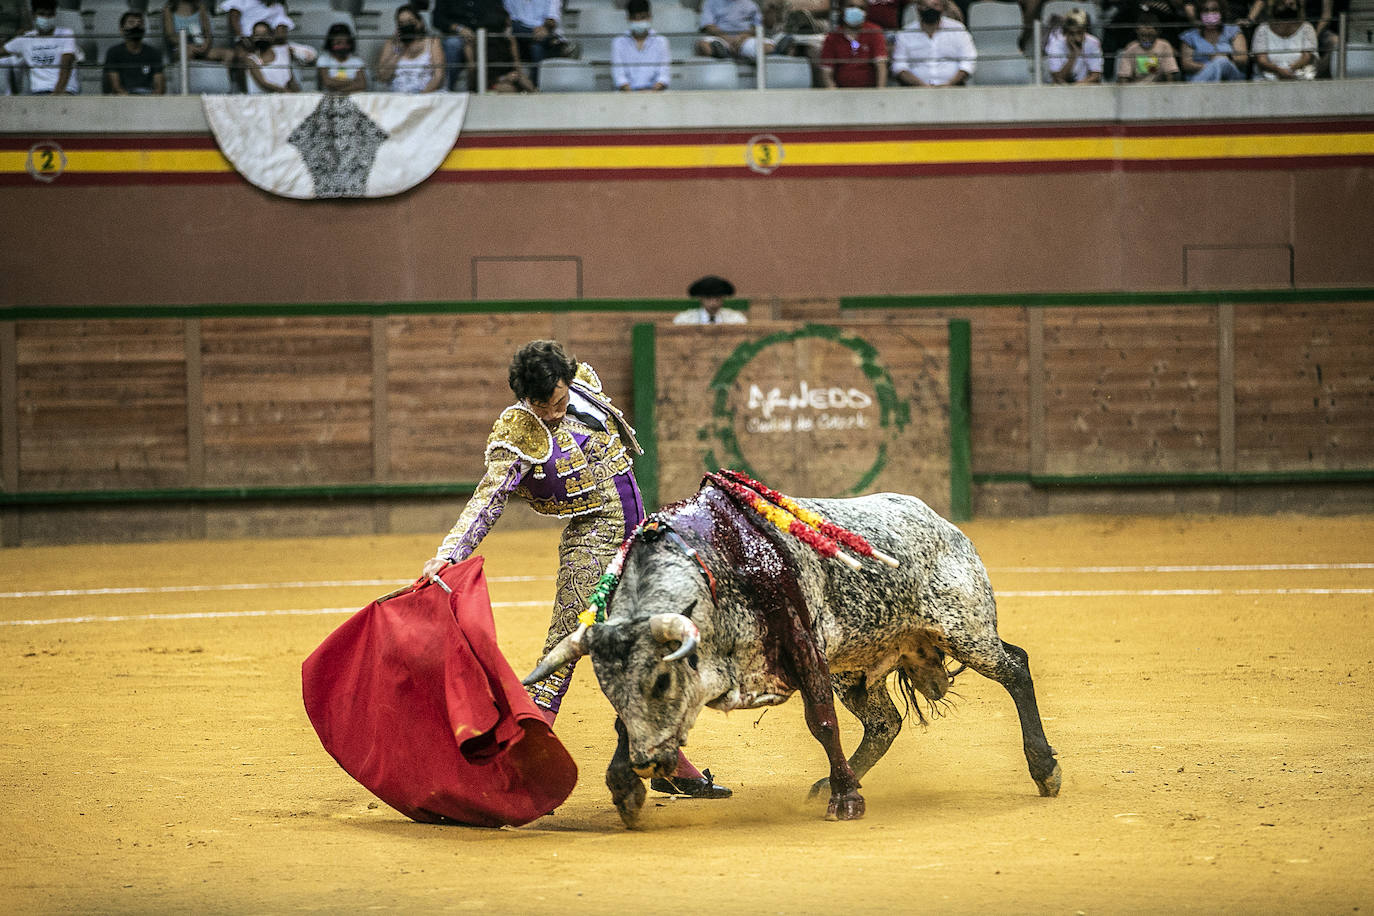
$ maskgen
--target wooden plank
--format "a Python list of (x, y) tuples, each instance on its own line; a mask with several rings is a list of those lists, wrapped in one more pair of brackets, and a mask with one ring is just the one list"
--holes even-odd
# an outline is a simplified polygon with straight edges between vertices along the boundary
[(178, 320), (114, 320), (15, 322), (16, 343), (16, 391), (24, 409), (16, 424), (20, 442), (19, 486), (24, 489), (76, 489), (181, 486), (186, 484), (187, 435), (184, 323)]
[(388, 349), (388, 412), (389, 466), (394, 480), (476, 480), (482, 475), (486, 439), (499, 412), (514, 401), (507, 381), (509, 361), (518, 348), (533, 339), (550, 338), (554, 334), (552, 313), (413, 316), (392, 316), (387, 319)]
[(370, 317), (205, 319), (202, 326), (204, 416), (207, 484), (353, 483), (373, 479), (372, 382), (373, 343)]
[(1028, 384), (1028, 423), (1030, 470), (1032, 474), (1045, 474), (1047, 454), (1046, 432), (1045, 365), (1045, 330), (1044, 311), (1036, 309), (1028, 310), (1027, 321)]
[(183, 348), (185, 364), (186, 402), (186, 485), (194, 487), (204, 486), (205, 482), (205, 470), (204, 407), (201, 323), (198, 318), (185, 321)]

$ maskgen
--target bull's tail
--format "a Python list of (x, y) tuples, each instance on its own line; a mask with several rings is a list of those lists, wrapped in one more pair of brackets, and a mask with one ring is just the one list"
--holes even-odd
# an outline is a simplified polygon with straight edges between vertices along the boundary
[(955, 671), (946, 674), (943, 667), (936, 669), (940, 674), (933, 677), (929, 669), (910, 669), (900, 666), (895, 671), (898, 690), (904, 702), (903, 718), (910, 722), (913, 718), (923, 727), (928, 724), (927, 712), (930, 719), (942, 717), (952, 706), (950, 696), (958, 696), (950, 691), (950, 679), (963, 670), (962, 666)]

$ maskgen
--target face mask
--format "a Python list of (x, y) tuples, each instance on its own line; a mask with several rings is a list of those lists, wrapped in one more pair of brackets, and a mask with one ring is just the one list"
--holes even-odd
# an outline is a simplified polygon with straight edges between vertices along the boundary
[(1295, 19), (1298, 15), (1297, 9), (1292, 7), (1280, 7), (1275, 12), (1275, 17), (1281, 19)]
[(351, 49), (348, 45), (344, 44), (331, 46), (331, 52), (337, 59), (344, 60), (349, 56)]
[(858, 27), (866, 20), (866, 14), (863, 9), (856, 7), (846, 7), (843, 14), (845, 24), (851, 27)]
[(51, 31), (55, 28), (56, 22), (55, 17), (41, 16), (35, 16), (33, 21), (37, 30), (41, 32)]
[(639, 36), (646, 35), (649, 31), (651, 27), (651, 21), (647, 20), (637, 20), (629, 23), (629, 31), (633, 34)]
[(1204, 25), (1212, 27), (1220, 25), (1222, 18), (1220, 12), (1205, 12), (1200, 15), (1200, 20)]
[(403, 40), (411, 40), (417, 38), (420, 33), (420, 29), (418, 25), (408, 23), (398, 27), (398, 33)]
[(146, 33), (144, 27), (131, 27), (123, 31), (123, 36), (130, 41), (141, 41)]
[(273, 43), (272, 39), (266, 38), (257, 38), (253, 40), (254, 47), (260, 52), (269, 49)]
[(919, 18), (923, 24), (932, 25), (937, 24), (942, 17), (942, 11), (939, 9), (926, 8), (924, 7), (919, 10)]

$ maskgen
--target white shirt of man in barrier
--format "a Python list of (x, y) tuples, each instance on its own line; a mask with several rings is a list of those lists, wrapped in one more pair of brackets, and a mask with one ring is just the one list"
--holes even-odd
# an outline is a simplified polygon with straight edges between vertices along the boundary
[(902, 84), (910, 86), (939, 86), (962, 85), (975, 72), (977, 53), (972, 38), (963, 24), (942, 14), (942, 0), (918, 0), (918, 18), (897, 33), (892, 56), (892, 74)]
[[(42, 24), (48, 28), (31, 30), (7, 42), (3, 48), (29, 69), (29, 90), (31, 94), (43, 94), (61, 91), (76, 95), (80, 90), (77, 68), (82, 56), (71, 29), (48, 24), (46, 20)], [(59, 88), (65, 66), (66, 83)], [(8, 77), (8, 72), (0, 67), (0, 77)], [(36, 21), (44, 17), (35, 16)]]

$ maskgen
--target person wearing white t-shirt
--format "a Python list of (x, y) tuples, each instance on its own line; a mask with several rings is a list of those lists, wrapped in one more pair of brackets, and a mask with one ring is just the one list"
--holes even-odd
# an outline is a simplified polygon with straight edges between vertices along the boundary
[(248, 95), (300, 91), (300, 87), (294, 76), (290, 51), (285, 45), (279, 46), (274, 43), (273, 33), (266, 21), (260, 21), (252, 28), (251, 36), (254, 52), (246, 56), (247, 82)]
[(342, 94), (365, 91), (367, 87), (366, 63), (356, 53), (356, 42), (348, 24), (340, 22), (329, 27), (324, 44), (324, 53), (318, 57), (318, 82), (322, 90)]
[(1318, 47), (1317, 32), (1311, 24), (1301, 19), (1301, 12), (1296, 0), (1277, 0), (1272, 7), (1269, 20), (1261, 24), (1254, 33), (1252, 50), (1259, 75), (1265, 80), (1299, 80), (1315, 78)]
[(1101, 42), (1087, 31), (1088, 25), (1088, 15), (1079, 9), (1073, 9), (1065, 16), (1061, 27), (1052, 31), (1045, 45), (1045, 66), (1054, 84), (1101, 84), (1104, 64)]
[(4, 50), (19, 60), (29, 70), (30, 94), (79, 94), (80, 84), (76, 74), (76, 67), (82, 56), (71, 29), (56, 27), (56, 6), (54, 0), (38, 0), (32, 6), (35, 28), (5, 43)]
[(294, 29), (294, 21), (289, 17), (281, 0), (265, 3), (260, 0), (222, 0), (219, 9), (227, 14), (230, 34), (236, 38), (250, 38), (257, 22), (268, 22), (269, 31), (275, 30), (278, 25), (285, 25), (288, 30)]
[(918, 18), (897, 33), (892, 56), (892, 74), (903, 86), (963, 86), (975, 71), (977, 52), (971, 37), (963, 24), (943, 14), (943, 0), (917, 0)]
[(613, 84), (618, 91), (662, 91), (669, 87), (671, 54), (667, 39), (652, 30), (649, 0), (629, 0), (626, 7), (628, 32), (613, 39), (611, 50), (611, 71)]

